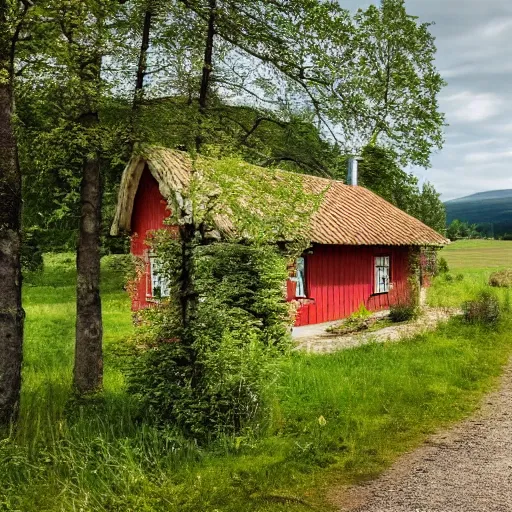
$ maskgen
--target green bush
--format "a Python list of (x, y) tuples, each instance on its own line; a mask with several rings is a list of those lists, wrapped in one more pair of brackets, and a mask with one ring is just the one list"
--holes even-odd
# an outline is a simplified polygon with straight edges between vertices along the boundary
[(105, 270), (126, 274), (130, 273), (133, 269), (134, 263), (134, 257), (130, 254), (110, 254), (102, 257), (102, 264)]
[(463, 317), (466, 322), (471, 323), (495, 324), (500, 320), (501, 314), (501, 308), (499, 300), (494, 294), (489, 291), (481, 291), (476, 299), (464, 303), (462, 308), (463, 310)]
[(391, 321), (396, 323), (403, 322), (413, 320), (417, 318), (419, 314), (419, 309), (416, 304), (410, 303), (403, 303), (399, 304), (393, 305), (390, 308), (390, 313), (389, 317)]
[[(194, 248), (194, 292), (197, 298), (193, 314), (187, 327), (181, 325), (179, 301), (173, 296), (159, 307), (145, 313), (140, 336), (147, 346), (135, 360), (129, 375), (129, 390), (138, 400), (143, 413), (148, 414), (158, 423), (175, 425), (186, 435), (202, 442), (222, 434), (233, 434), (246, 429), (257, 429), (266, 409), (265, 396), (275, 381), (278, 374), (276, 363), (281, 355), (290, 348), (290, 317), (283, 287), (287, 275), (286, 260), (271, 247), (257, 247), (238, 244), (219, 243)], [(178, 243), (166, 241), (165, 248), (163, 271), (171, 281), (171, 289), (176, 289), (180, 258)]]
[(23, 231), (22, 238), (21, 263), (23, 271), (34, 272), (43, 270), (43, 252), (41, 247), (39, 230), (36, 228), (28, 228)]
[(372, 316), (372, 312), (367, 309), (364, 304), (361, 304), (358, 310), (353, 313), (349, 317), (337, 324), (327, 328), (326, 331), (337, 335), (342, 335), (367, 330), (378, 323), (378, 319)]
[(464, 275), (461, 273), (460, 273), (455, 276), (455, 281), (460, 282), (464, 280)]
[(445, 258), (444, 257), (440, 257), (438, 260), (437, 267), (437, 273), (440, 274), (447, 274), (449, 271), (449, 267), (447, 262)]
[(447, 273), (443, 275), (445, 276), (444, 277), (445, 281), (450, 282), (454, 281), (454, 278), (452, 274)]

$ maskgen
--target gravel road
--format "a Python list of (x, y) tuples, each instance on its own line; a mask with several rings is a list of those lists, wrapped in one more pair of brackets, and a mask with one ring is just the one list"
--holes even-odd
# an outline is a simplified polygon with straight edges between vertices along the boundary
[(512, 363), (505, 372), (500, 389), (487, 397), (477, 415), (459, 424), (451, 430), (434, 436), (421, 448), (403, 457), (380, 478), (368, 484), (333, 493), (332, 501), (339, 511), (368, 512), (512, 512)]

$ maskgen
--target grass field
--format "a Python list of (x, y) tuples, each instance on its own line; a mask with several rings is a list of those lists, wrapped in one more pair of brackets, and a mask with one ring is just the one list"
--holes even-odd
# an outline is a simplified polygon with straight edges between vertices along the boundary
[(443, 249), (441, 254), (448, 262), (450, 268), (454, 270), (481, 269), (512, 267), (512, 241), (488, 240), (461, 240), (453, 243)]
[[(429, 293), (429, 303), (434, 306), (444, 306), (459, 307), (463, 302), (474, 298), (478, 291), (487, 286), (490, 273), (496, 270), (506, 268), (512, 268), (512, 242), (495, 240), (462, 240), (453, 243), (443, 249), (439, 255), (446, 259), (450, 270), (449, 275), (453, 280), (449, 280), (442, 276), (437, 279)], [(494, 291), (504, 298), (509, 292), (503, 289)], [(463, 276), (462, 281), (457, 281), (457, 276)]]
[[(277, 393), (272, 397), (265, 429), (257, 435), (249, 433), (204, 448), (184, 439), (171, 430), (158, 430), (137, 415), (135, 405), (125, 391), (119, 353), (133, 331), (128, 300), (121, 288), (122, 276), (105, 266), (103, 272), (103, 300), (105, 320), (105, 391), (102, 397), (85, 405), (70, 402), (74, 323), (74, 281), (73, 258), (68, 255), (47, 256), (45, 274), (31, 279), (24, 289), (27, 314), (23, 397), (20, 425), (6, 440), (0, 442), (0, 511), (138, 511), (194, 512), (207, 511), (285, 511), (330, 510), (323, 496), (330, 486), (372, 478), (394, 461), (401, 453), (418, 445), (427, 435), (471, 413), (483, 395), (493, 387), (512, 350), (512, 320), (508, 318), (495, 330), (453, 320), (435, 332), (402, 343), (370, 345), (330, 355), (297, 354), (283, 361)], [(439, 304), (450, 304), (483, 288), (488, 269), (465, 269), (463, 281), (436, 280), (430, 297)], [(456, 261), (467, 247), (454, 244), (448, 251)]]

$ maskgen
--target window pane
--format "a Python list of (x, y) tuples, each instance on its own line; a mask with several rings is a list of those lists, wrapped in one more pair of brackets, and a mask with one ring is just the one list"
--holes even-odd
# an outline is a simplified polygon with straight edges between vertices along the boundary
[(304, 258), (300, 257), (302, 258), (297, 258), (296, 263), (296, 272), (295, 276), (296, 286), (296, 294), (295, 292), (296, 297), (306, 297), (305, 269), (305, 263)]
[(151, 283), (152, 297), (155, 298), (168, 297), (170, 292), (169, 288), (169, 284), (166, 278), (162, 274), (162, 265), (160, 259), (155, 257), (150, 257), (151, 275)]
[(385, 293), (389, 292), (389, 272), (390, 260), (389, 256), (382, 256), (378, 257), (375, 257), (375, 293)]

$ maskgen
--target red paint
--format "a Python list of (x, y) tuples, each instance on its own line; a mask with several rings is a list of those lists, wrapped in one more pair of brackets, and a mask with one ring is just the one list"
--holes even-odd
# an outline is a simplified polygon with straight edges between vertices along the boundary
[[(315, 245), (311, 254), (305, 255), (306, 267), (306, 287), (307, 299), (301, 299), (302, 306), (298, 310), (296, 322), (297, 326), (319, 323), (350, 317), (363, 303), (367, 309), (374, 311), (387, 308), (391, 304), (406, 300), (409, 293), (408, 281), (409, 273), (409, 247), (388, 248), (384, 247), (321, 245)], [(148, 169), (144, 169), (135, 198), (132, 219), (132, 235), (131, 251), (133, 255), (142, 258), (146, 265), (146, 271), (138, 283), (136, 293), (132, 303), (132, 310), (138, 310), (151, 306), (149, 264), (149, 248), (146, 242), (153, 231), (165, 228), (176, 230), (176, 227), (166, 225), (164, 221), (170, 214), (165, 200), (159, 191), (158, 184)], [(374, 258), (379, 255), (390, 255), (392, 291), (385, 294), (374, 295)], [(288, 300), (294, 299), (296, 284), (288, 280), (287, 287)]]
[[(409, 247), (336, 246), (318, 245), (313, 248), (313, 254), (306, 254), (306, 283), (308, 300), (304, 301), (298, 312), (296, 322), (297, 326), (326, 322), (346, 318), (359, 309), (362, 304), (369, 310), (374, 311), (388, 308), (392, 304), (407, 300), (410, 292), (408, 283), (409, 273)], [(390, 255), (391, 276), (390, 281), (394, 286), (388, 294), (374, 294), (374, 258), (380, 255)], [(288, 299), (293, 299), (289, 292)]]
[(149, 267), (149, 248), (146, 242), (151, 235), (151, 231), (167, 228), (176, 230), (175, 227), (164, 224), (164, 220), (169, 217), (171, 213), (167, 207), (167, 202), (160, 192), (157, 182), (146, 167), (141, 177), (134, 202), (134, 206), (132, 214), (132, 229), (131, 252), (134, 256), (142, 258), (146, 266), (145, 272), (137, 284), (137, 288), (136, 293), (132, 300), (132, 310), (136, 311), (152, 305), (151, 298), (151, 287)]

